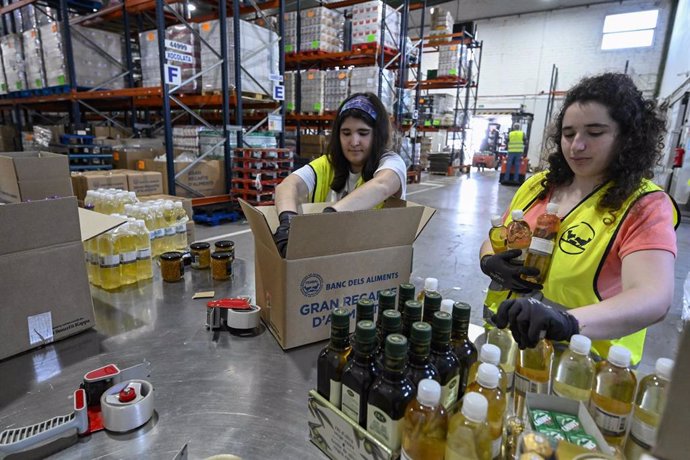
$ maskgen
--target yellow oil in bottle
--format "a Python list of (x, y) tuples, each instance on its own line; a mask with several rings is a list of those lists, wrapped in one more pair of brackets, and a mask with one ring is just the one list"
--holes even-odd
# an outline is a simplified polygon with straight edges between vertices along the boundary
[(536, 276), (529, 276), (521, 275), (525, 279), (540, 284), (544, 282), (548, 275), (558, 234), (560, 227), (560, 219), (557, 214), (558, 210), (558, 204), (554, 203), (547, 203), (546, 212), (538, 217), (527, 253), (524, 266), (537, 268), (540, 274)]
[(102, 289), (111, 290), (117, 289), (120, 285), (120, 257), (115, 246), (115, 239), (112, 231), (110, 231), (98, 236), (98, 247), (100, 271), (100, 280)]
[(477, 376), (477, 380), (468, 385), (467, 392), (475, 392), (484, 396), (488, 402), (487, 421), (489, 425), (489, 430), (492, 442), (492, 451), (491, 458), (497, 458), (500, 454), (503, 429), (503, 424), (506, 411), (506, 396), (501, 390), (499, 386), (500, 371), (498, 367), (492, 364), (486, 363), (482, 363), (479, 367)]
[(446, 445), (445, 460), (490, 460), (492, 452), (490, 431), (487, 421), (488, 403), (484, 396), (475, 392), (467, 392), (463, 398), (461, 410), (450, 417)]
[(153, 207), (157, 236), (160, 241), (159, 244), (161, 253), (170, 251), (172, 247), (172, 242), (170, 236), (166, 234), (166, 228), (167, 226), (165, 218), (163, 214), (163, 209), (161, 203)]
[(469, 384), (476, 381), (479, 366), (483, 363), (493, 364), (499, 369), (499, 387), (505, 396), (507, 395), (508, 387), (508, 383), (507, 376), (500, 364), (501, 358), (501, 353), (499, 348), (495, 345), (489, 343), (485, 343), (480, 350), (478, 361), (472, 364), (468, 373), (467, 384)]
[(173, 203), (169, 201), (163, 205), (162, 210), (164, 222), (164, 227), (165, 251), (172, 251), (176, 250), (177, 242), (177, 218)]
[(95, 237), (84, 242), (84, 246), (86, 255), (87, 272), (90, 283), (96, 286), (100, 286), (100, 266), (98, 250), (97, 239)]
[(505, 251), (507, 243), (507, 228), (503, 224), (503, 220), (501, 216), (496, 215), (491, 218), (492, 227), (489, 232), (489, 240), (491, 244), (493, 251), (497, 254)]
[(541, 339), (534, 348), (529, 348), (518, 351), (515, 369), (514, 398), (515, 413), (519, 416), (523, 414), (525, 396), (527, 392), (543, 394), (549, 394), (550, 390), (549, 386), (550, 382), (554, 350), (552, 344), (547, 339)]
[(152, 257), (157, 257), (162, 253), (161, 248), (162, 239), (159, 236), (156, 225), (156, 219), (151, 206), (147, 206), (143, 208), (143, 216), (145, 223), (145, 225), (149, 231), (149, 235), (151, 244), (152, 253)]
[(425, 279), (424, 284), (424, 288), (418, 293), (417, 297), (417, 301), (424, 304), (424, 301), (426, 292), (433, 292), (438, 293), (437, 288), (438, 290), (438, 279), (429, 277)]
[(136, 283), (138, 278), (137, 267), (137, 258), (136, 237), (130, 222), (119, 227), (115, 233), (115, 244), (116, 250), (120, 257), (120, 286)]
[(590, 401), (590, 412), (595, 422), (609, 444), (613, 446), (622, 446), (632, 412), (637, 382), (635, 375), (630, 367), (631, 352), (622, 346), (614, 345), (609, 348), (608, 359), (597, 364), (595, 381)]
[(553, 386), (552, 390), (554, 394), (560, 397), (581, 401), (587, 405), (591, 395), (591, 390), (594, 382), (595, 370), (594, 362), (589, 355), (591, 347), (591, 340), (585, 336), (579, 335), (573, 335), (570, 340), (569, 349), (562, 354), (554, 373)]
[(443, 406), (440, 402), (441, 396), (441, 388), (439, 383), (431, 379), (422, 379), (419, 383), (417, 391), (417, 397), (410, 402), (405, 412), (402, 431), (402, 443), (401, 460), (443, 460), (446, 448), (446, 437), (448, 426), (448, 416)]
[(511, 213), (512, 220), (507, 227), (507, 250), (518, 249), (522, 250), (521, 255), (512, 260), (520, 264), (524, 263), (531, 240), (532, 234), (528, 223), (524, 219), (524, 215), (522, 210), (513, 210)]
[(135, 228), (137, 257), (137, 280), (141, 281), (153, 278), (151, 243), (150, 240), (150, 234), (143, 220), (137, 220)]
[(188, 246), (187, 227), (187, 223), (189, 219), (183, 207), (182, 202), (174, 202), (176, 225), (175, 247), (177, 251), (186, 251)]
[(506, 390), (509, 394), (513, 390), (515, 366), (517, 351), (518, 347), (509, 329), (505, 329), (493, 328), (487, 332), (487, 336), (486, 343), (492, 344), (498, 347), (500, 351), (500, 366), (504, 371), (506, 375), (506, 382), (507, 386)]

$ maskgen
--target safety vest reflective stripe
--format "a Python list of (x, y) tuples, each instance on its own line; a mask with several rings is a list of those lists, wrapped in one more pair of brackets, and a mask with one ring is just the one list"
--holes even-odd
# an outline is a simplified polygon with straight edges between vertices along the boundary
[(508, 144), (507, 147), (507, 151), (510, 153), (524, 153), (524, 134), (521, 130), (517, 130), (509, 132)]

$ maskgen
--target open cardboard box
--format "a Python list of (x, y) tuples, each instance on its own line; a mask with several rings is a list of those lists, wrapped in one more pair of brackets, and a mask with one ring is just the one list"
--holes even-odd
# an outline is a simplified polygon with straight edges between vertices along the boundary
[(64, 155), (38, 151), (30, 151), (26, 152), (18, 152), (0, 153), (0, 202), (14, 203), (32, 200), (42, 200), (50, 196), (67, 197), (74, 195), (70, 178), (68, 157)]
[(396, 291), (399, 284), (408, 281), (412, 270), (413, 250), (412, 245), (436, 210), (417, 204), (396, 199), (388, 199), (384, 209), (350, 212), (320, 213), (329, 203), (303, 204), (303, 213), (292, 220), (286, 259), (280, 257), (272, 236), (279, 224), (275, 206), (255, 207), (240, 199), (240, 204), (252, 230), (255, 242), (255, 275), (257, 304), (262, 307), (262, 318), (281, 346), (287, 349), (327, 339), (330, 333), (330, 312), (337, 307), (352, 311), (361, 297), (376, 301), (380, 290), (391, 289)]

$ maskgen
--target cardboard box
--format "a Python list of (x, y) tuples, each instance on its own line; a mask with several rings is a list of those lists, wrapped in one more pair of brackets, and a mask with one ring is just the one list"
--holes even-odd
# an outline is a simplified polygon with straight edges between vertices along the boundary
[(33, 151), (35, 152), (13, 152), (0, 154), (0, 202), (16, 203), (31, 200), (42, 200), (50, 196), (67, 197), (74, 195), (70, 178), (68, 156), (53, 153)]
[(280, 256), (271, 236), (279, 224), (274, 206), (253, 207), (241, 199), (240, 203), (251, 228), (255, 242), (255, 278), (257, 303), (262, 309), (262, 317), (283, 349), (287, 349), (327, 339), (330, 333), (329, 317), (331, 310), (338, 307), (353, 310), (359, 298), (365, 297), (375, 301), (379, 290), (396, 289), (400, 283), (408, 281), (412, 269), (413, 243), (435, 212), (433, 209), (396, 199), (388, 199), (385, 209), (321, 214), (327, 203), (303, 205), (304, 215), (296, 216), (292, 221), (286, 259)]
[(191, 220), (191, 216), (190, 219), (186, 224), (187, 234), (187, 238), (188, 244), (190, 244), (195, 241), (196, 241), (195, 230), (195, 222)]
[(0, 207), (0, 222), (9, 224), (0, 226), (0, 290), (2, 297), (0, 304), (0, 359), (67, 337), (94, 326), (93, 306), (84, 259), (83, 241), (118, 225), (125, 220), (78, 209), (76, 199), (73, 197), (4, 205)]
[(326, 152), (328, 143), (328, 137), (324, 135), (312, 135), (302, 134), (300, 137), (300, 157), (307, 158), (318, 158)]
[(18, 141), (18, 137), (16, 129), (12, 126), (1, 125), (0, 128), (0, 152), (14, 152), (19, 150)]
[(156, 157), (165, 154), (165, 150), (162, 139), (153, 138), (155, 139), (121, 139), (117, 141), (112, 141), (114, 167), (120, 169), (141, 170), (145, 169), (145, 160), (152, 160)]
[[(185, 197), (194, 197), (199, 195), (193, 194), (183, 187), (186, 186), (200, 193), (204, 196), (220, 195), (225, 194), (225, 180), (224, 161), (220, 160), (202, 160), (194, 165), (190, 170), (184, 173), (181, 177), (177, 179), (178, 186), (176, 188), (177, 195)], [(168, 194), (168, 188), (166, 162), (164, 161), (145, 160), (145, 170), (162, 172), (163, 178), (163, 185), (164, 193)], [(192, 163), (186, 162), (175, 162), (175, 168), (176, 174), (188, 167)]]
[(163, 194), (159, 194), (157, 195), (152, 195), (141, 197), (140, 201), (168, 200), (175, 202), (182, 202), (185, 211), (190, 220), (192, 219), (193, 215), (192, 199), (181, 197)]
[(72, 183), (75, 193), (79, 200), (83, 200), (86, 195), (86, 190), (94, 190), (100, 188), (111, 188), (128, 191), (128, 179), (126, 174), (114, 170), (112, 171), (98, 171), (76, 172), (72, 172)]
[(163, 186), (162, 175), (160, 172), (150, 171), (116, 170), (123, 173), (127, 176), (128, 190), (136, 193), (138, 197), (161, 194), (163, 191)]
[(132, 135), (131, 129), (123, 129), (119, 127), (113, 126), (95, 126), (92, 131), (94, 136), (104, 138), (112, 138), (112, 139), (128, 137)]

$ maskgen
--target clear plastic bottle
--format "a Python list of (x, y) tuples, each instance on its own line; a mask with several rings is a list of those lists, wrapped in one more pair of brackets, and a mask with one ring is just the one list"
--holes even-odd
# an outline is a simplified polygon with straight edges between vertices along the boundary
[(137, 260), (136, 235), (132, 224), (135, 219), (131, 219), (129, 222), (122, 225), (115, 230), (115, 246), (120, 258), (120, 285), (123, 286), (136, 283), (138, 278), (137, 267)]
[(502, 392), (507, 396), (508, 386), (508, 381), (507, 376), (504, 370), (500, 365), (501, 357), (501, 352), (498, 346), (489, 343), (485, 343), (481, 348), (479, 354), (478, 361), (473, 363), (468, 373), (468, 378), (467, 383), (468, 385), (477, 380), (477, 374), (479, 366), (483, 363), (493, 364), (498, 367), (499, 373), (499, 386)]
[(84, 242), (87, 253), (87, 270), (90, 283), (96, 286), (100, 286), (100, 264), (98, 242), (98, 237), (94, 237)]
[(161, 253), (161, 246), (162, 240), (158, 237), (158, 233), (156, 229), (156, 219), (151, 205), (143, 205), (140, 209), (147, 228), (150, 233), (149, 237), (151, 242), (152, 252), (152, 256), (155, 257), (159, 256)]
[(436, 312), (433, 317), (431, 350), (430, 359), (438, 371), (442, 388), (442, 403), (447, 410), (455, 404), (458, 399), (458, 395), (460, 384), (460, 362), (450, 343), (452, 327), (452, 318), (448, 313), (442, 312)]
[(499, 387), (500, 372), (498, 367), (492, 364), (486, 363), (481, 363), (477, 373), (477, 379), (467, 387), (467, 392), (475, 392), (484, 395), (488, 402), (488, 410), (487, 419), (492, 442), (492, 458), (496, 458), (500, 455), (503, 427), (503, 423), (506, 410), (506, 396)]
[(443, 460), (446, 448), (446, 435), (448, 427), (448, 416), (443, 406), (440, 402), (441, 396), (441, 388), (439, 383), (430, 379), (424, 379), (419, 382), (416, 398), (411, 401), (406, 410), (402, 431), (402, 445), (401, 460)]
[(617, 345), (613, 345), (609, 348), (608, 359), (597, 364), (595, 381), (590, 401), (589, 409), (595, 422), (609, 444), (613, 446), (622, 446), (632, 413), (637, 381), (635, 374), (630, 368), (631, 354), (627, 348)]
[(382, 370), (377, 363), (376, 354), (377, 343), (376, 328), (374, 322), (366, 320), (357, 323), (355, 333), (355, 340), (353, 348), (354, 356), (343, 369), (341, 380), (341, 409), (344, 414), (364, 428), (366, 428), (367, 406), (367, 397), (371, 386)]
[(90, 210), (93, 211), (95, 210), (96, 201), (95, 194), (96, 192), (92, 190), (87, 190), (86, 195), (84, 199), (84, 209)]
[(475, 392), (467, 392), (463, 398), (461, 411), (450, 417), (446, 443), (445, 460), (490, 460), (492, 452), (490, 430), (487, 422), (488, 402), (484, 396)]
[(102, 213), (102, 192), (98, 191), (101, 189), (94, 191), (93, 190), (92, 194), (94, 202), (94, 206), (93, 211), (97, 212)]
[(495, 254), (497, 254), (505, 251), (507, 246), (507, 228), (504, 226), (502, 217), (498, 215), (494, 215), (491, 220), (492, 227), (489, 232), (489, 240), (491, 244), (493, 250)]
[(98, 236), (98, 247), (100, 270), (100, 284), (103, 289), (110, 290), (117, 289), (120, 285), (120, 257), (117, 251), (115, 243), (114, 231), (112, 230)]
[(117, 212), (116, 211), (117, 207), (114, 194), (108, 191), (102, 194), (101, 211), (104, 215), (105, 214), (109, 215)]
[(508, 250), (519, 249), (522, 251), (521, 255), (512, 260), (518, 263), (524, 263), (531, 240), (532, 233), (528, 223), (524, 219), (524, 215), (522, 210), (513, 210), (511, 214), (512, 220), (507, 227), (507, 244), (506, 246)]
[(515, 412), (518, 415), (523, 415), (525, 396), (527, 392), (542, 394), (549, 394), (554, 351), (552, 343), (545, 339), (541, 339), (534, 348), (528, 348), (524, 350), (519, 350), (516, 361), (515, 370), (514, 394)]
[(164, 231), (165, 237), (165, 251), (175, 251), (177, 230), (177, 221), (173, 203), (170, 201), (166, 201), (162, 207), (163, 209), (163, 215), (165, 222)]
[(527, 254), (525, 261), (525, 266), (537, 268), (540, 272), (538, 276), (523, 276), (525, 279), (536, 283), (543, 284), (548, 275), (552, 259), (553, 253), (557, 241), (561, 221), (557, 214), (558, 210), (558, 203), (548, 203), (546, 207), (546, 212), (538, 217)]
[(139, 219), (135, 221), (135, 226), (137, 258), (137, 280), (140, 281), (150, 279), (153, 277), (152, 263), (152, 255), (150, 238), (150, 234), (143, 220)]
[(569, 349), (562, 353), (554, 374), (553, 385), (553, 393), (560, 397), (581, 401), (586, 405), (590, 398), (595, 376), (595, 365), (589, 354), (591, 347), (591, 341), (588, 337), (581, 335), (573, 335), (570, 340)]
[(656, 444), (658, 427), (666, 405), (667, 392), (674, 364), (673, 360), (666, 358), (659, 358), (656, 362), (654, 374), (647, 375), (641, 380), (637, 393), (630, 430), (625, 447), (625, 455), (628, 460), (637, 460), (645, 453), (649, 453)]
[(118, 191), (115, 195), (114, 199), (115, 201), (115, 213), (120, 214), (124, 214), (124, 205), (127, 204), (126, 201), (128, 197), (127, 192), (123, 191)]
[(504, 371), (506, 375), (507, 391), (509, 393), (513, 392), (514, 380), (514, 376), (517, 351), (518, 347), (509, 329), (492, 328), (487, 333), (486, 343), (496, 345), (500, 350), (500, 357), (501, 361), (500, 366)]
[(184, 210), (182, 202), (174, 202), (176, 226), (175, 246), (176, 250), (181, 251), (186, 251), (188, 246), (187, 227), (187, 223), (189, 220), (185, 210)]
[(323, 348), (318, 357), (317, 364), (317, 390), (320, 395), (327, 399), (335, 406), (339, 409), (341, 408), (341, 384), (342, 373), (347, 363), (348, 356), (351, 352), (351, 347), (349, 339), (349, 333), (350, 315), (348, 311), (341, 308), (337, 308), (331, 312), (331, 332), (329, 344)]
[(423, 304), (424, 303), (424, 299), (426, 292), (433, 292), (438, 293), (437, 288), (438, 290), (438, 279), (430, 277), (425, 279), (424, 286), (423, 290), (418, 293), (417, 300)]

